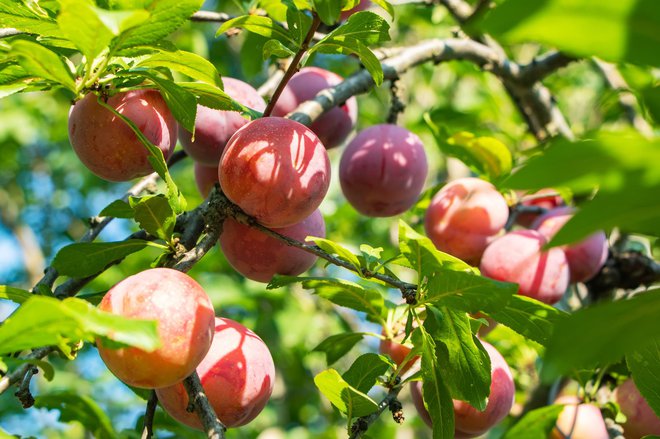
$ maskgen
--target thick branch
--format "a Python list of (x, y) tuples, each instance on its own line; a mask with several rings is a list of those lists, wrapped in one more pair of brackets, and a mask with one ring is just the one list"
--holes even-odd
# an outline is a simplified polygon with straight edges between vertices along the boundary
[(528, 64), (521, 66), (519, 75), (517, 79), (520, 84), (527, 85), (531, 85), (536, 82), (577, 60), (578, 59), (559, 51), (551, 51), (535, 58)]

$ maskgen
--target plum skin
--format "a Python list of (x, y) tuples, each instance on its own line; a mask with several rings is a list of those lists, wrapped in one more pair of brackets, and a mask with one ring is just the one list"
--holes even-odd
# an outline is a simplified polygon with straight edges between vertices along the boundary
[[(275, 380), (275, 369), (273, 359), (267, 346), (255, 333), (237, 322), (224, 318), (215, 318), (215, 334), (210, 350), (196, 369), (208, 399), (222, 423), (228, 427), (236, 427), (244, 425), (253, 420), (263, 409), (271, 396)], [(180, 422), (198, 430), (204, 430), (196, 413), (187, 412), (188, 396), (182, 382), (156, 391), (159, 402), (168, 413)]]
[(370, 127), (362, 131), (348, 144), (341, 157), (339, 168), (339, 175), (342, 192), (351, 205), (363, 215), (375, 217), (385, 217), (397, 215), (409, 209), (416, 201), (422, 190), (428, 171), (428, 166), (423, 144), (417, 135), (404, 128), (389, 124), (382, 124)]
[(206, 166), (195, 161), (194, 166), (194, 171), (195, 181), (199, 192), (202, 197), (206, 198), (215, 184), (219, 182), (218, 175), (218, 166)]
[(448, 253), (473, 265), (477, 265), (485, 249), (497, 236), (503, 229), (508, 219), (509, 211), (507, 204), (504, 198), (492, 184), (477, 178), (462, 178), (453, 181), (444, 186), (433, 198), (426, 212), (425, 219), (425, 227), (426, 233), (438, 250)]
[(485, 250), (481, 260), (480, 269), (482, 275), (496, 280), (517, 283), (519, 287), (518, 293), (530, 297), (548, 304), (553, 304), (560, 300), (569, 285), (569, 271), (567, 259), (563, 251), (557, 248), (553, 248), (547, 251), (540, 251), (547, 241), (542, 234), (534, 230), (523, 230), (510, 232), (491, 243)]
[(633, 380), (629, 378), (617, 387), (614, 392), (614, 399), (619, 405), (622, 412), (627, 418), (626, 422), (622, 425), (624, 429), (624, 434), (627, 439), (639, 439), (646, 435), (660, 435), (660, 419), (640, 393)]
[[(230, 137), (240, 128), (250, 121), (243, 117), (239, 112), (219, 110), (198, 105), (195, 123), (195, 141), (192, 140), (192, 134), (180, 125), (178, 135), (183, 148), (195, 161), (207, 166), (217, 166), (223, 151)], [(254, 88), (245, 82), (233, 78), (223, 77), (224, 91), (236, 101), (252, 109), (263, 112), (267, 104)]]
[[(316, 67), (305, 67), (294, 75), (283, 90), (273, 109), (272, 116), (283, 117), (295, 110), (300, 104), (315, 97), (322, 90), (337, 85), (343, 81), (342, 77), (330, 71)], [(310, 125), (310, 129), (315, 132), (325, 147), (329, 149), (338, 146), (347, 138), (357, 121), (357, 101), (355, 97), (351, 97), (342, 105), (328, 110)]]
[[(529, 207), (533, 206), (548, 210), (556, 208), (563, 205), (564, 201), (562, 197), (558, 195), (556, 189), (546, 188), (540, 190), (533, 194), (533, 198), (529, 199), (522, 198), (520, 205)], [(540, 215), (537, 213), (525, 212), (517, 215), (515, 219), (516, 223), (524, 227), (529, 228)], [(547, 194), (547, 196), (540, 197), (545, 194)]]
[(162, 346), (151, 352), (147, 352), (135, 347), (127, 347), (115, 350), (104, 346), (101, 340), (97, 341), (98, 352), (106, 365), (121, 381), (132, 386), (151, 389), (172, 385), (192, 373), (210, 348), (213, 336), (214, 312), (210, 299), (200, 285), (187, 274), (168, 268), (153, 268), (128, 277), (111, 288), (106, 294), (99, 305), (100, 310), (130, 318), (156, 320)]
[[(603, 231), (597, 231), (579, 242), (561, 247), (564, 251), (569, 265), (571, 283), (587, 281), (595, 276), (600, 270), (607, 260), (608, 252), (607, 237)], [(573, 217), (573, 210), (569, 207), (561, 207), (549, 211), (536, 219), (532, 224), (532, 228), (537, 230), (549, 240)]]
[(280, 228), (296, 224), (311, 215), (319, 206), (328, 190), (330, 179), (330, 163), (326, 150), (318, 138), (310, 129), (299, 123), (288, 119), (271, 117), (251, 121), (236, 132), (229, 141), (221, 157), (218, 176), (221, 187), (227, 197), (264, 226)]
[[(149, 152), (128, 125), (109, 110), (100, 105), (95, 94), (90, 93), (71, 107), (68, 123), (69, 138), (74, 151), (85, 166), (98, 177), (113, 182), (126, 181), (152, 173), (153, 169), (148, 160)], [(162, 151), (165, 161), (169, 158), (176, 144), (176, 122), (158, 90), (146, 89), (118, 93), (107, 99), (107, 104), (118, 112), (132, 121), (148, 140)]]
[[(513, 405), (515, 394), (515, 387), (510, 369), (501, 355), (491, 344), (481, 341), (489, 356), (491, 363), (491, 384), (488, 402), (485, 410), (482, 413), (464, 401), (453, 400), (455, 420), (455, 438), (471, 438), (481, 435), (497, 424), (508, 415)], [(422, 384), (419, 380), (411, 383), (411, 393), (414, 404), (420, 416), (428, 426), (432, 426), (431, 418), (424, 404), (422, 394)]]
[(571, 438), (578, 439), (609, 439), (607, 428), (599, 408), (592, 404), (580, 403), (575, 397), (567, 396), (556, 399), (555, 404), (565, 404), (564, 408), (557, 419), (556, 424), (550, 435), (550, 439), (563, 439), (567, 434), (571, 433)]
[[(237, 271), (246, 277), (259, 282), (269, 282), (275, 274), (296, 276), (308, 270), (315, 262), (317, 257), (313, 254), (291, 246), (254, 228), (240, 223), (231, 218), (226, 218), (223, 223), (223, 229), (219, 239), (222, 250), (231, 266)], [(325, 237), (325, 223), (322, 215), (318, 209), (299, 223), (286, 227), (273, 230), (281, 234), (303, 242), (307, 236)]]

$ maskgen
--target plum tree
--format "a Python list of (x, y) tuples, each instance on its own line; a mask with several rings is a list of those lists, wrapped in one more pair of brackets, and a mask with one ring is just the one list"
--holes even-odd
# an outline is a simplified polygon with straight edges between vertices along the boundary
[(523, 230), (510, 232), (492, 242), (483, 253), (480, 268), (482, 275), (497, 280), (518, 283), (519, 287), (518, 293), (541, 301), (550, 304), (557, 302), (563, 295), (569, 284), (569, 270), (566, 256), (560, 248), (553, 248), (547, 251), (542, 251), (542, 247), (548, 242), (540, 232), (533, 230)]
[[(215, 334), (210, 350), (196, 369), (206, 394), (219, 419), (228, 427), (237, 427), (249, 423), (261, 412), (271, 396), (275, 380), (275, 369), (272, 357), (267, 346), (254, 332), (237, 322), (226, 318), (215, 318)], [(197, 415), (186, 410), (188, 406), (188, 395), (182, 383), (156, 390), (158, 399), (165, 410), (173, 417), (184, 424), (202, 431), (202, 425)]]
[[(90, 93), (71, 107), (68, 123), (69, 139), (75, 152), (83, 164), (93, 173), (99, 177), (109, 181), (125, 181), (152, 173), (153, 169), (147, 158), (149, 153), (145, 146), (140, 142), (130, 126), (98, 102), (96, 94)], [(118, 112), (132, 121), (148, 140), (160, 149), (167, 161), (176, 144), (176, 122), (158, 90), (148, 89), (116, 93), (107, 100), (107, 104)]]
[(288, 119), (276, 117), (259, 118), (249, 123), (235, 133), (230, 139), (221, 158), (219, 169), (219, 180), (223, 191), (228, 198), (265, 226), (279, 228), (296, 224), (309, 216), (317, 209), (327, 192), (330, 180), (330, 164), (326, 150), (318, 138), (310, 129), (299, 123)]
[(102, 341), (97, 342), (99, 354), (109, 369), (121, 380), (127, 384), (142, 388), (156, 388), (168, 386), (180, 381), (194, 371), (209, 349), (213, 337), (214, 311), (210, 299), (200, 285), (189, 276), (179, 271), (167, 268), (153, 268), (131, 276), (118, 283), (107, 292), (99, 305), (99, 309), (129, 318), (154, 320), (158, 323), (158, 333), (162, 346), (151, 352), (147, 352), (135, 347), (128, 347), (117, 349), (104, 345)]
[[(290, 275), (294, 276), (302, 273), (311, 267), (318, 258), (314, 255), (297, 248), (291, 247), (282, 241), (269, 236), (258, 230), (240, 223), (231, 218), (226, 218), (223, 224), (223, 229), (219, 241), (223, 252), (234, 269), (248, 278), (260, 282), (268, 282), (275, 274)], [(325, 237), (325, 224), (321, 212), (317, 209), (311, 215), (300, 222), (290, 226), (272, 230), (299, 241), (304, 241), (307, 236)]]
[(477, 178), (461, 178), (447, 184), (434, 196), (426, 212), (425, 221), (426, 234), (439, 250), (449, 253), (473, 265), (477, 265), (486, 247), (502, 230), (508, 218), (509, 210), (505, 200), (492, 184)]
[[(330, 71), (316, 67), (305, 67), (294, 75), (283, 90), (273, 109), (272, 115), (282, 117), (290, 113), (303, 102), (314, 98), (319, 91), (338, 84), (343, 81), (342, 77)], [(357, 100), (352, 96), (342, 105), (333, 108), (313, 122), (310, 127), (316, 134), (327, 149), (340, 145), (348, 136), (355, 125), (357, 118)]]
[(370, 127), (360, 132), (348, 145), (342, 155), (339, 167), (339, 177), (342, 190), (349, 203), (359, 212), (367, 216), (382, 217), (397, 215), (407, 210), (414, 204), (422, 190), (428, 170), (426, 155), (421, 141), (417, 135), (399, 126), (388, 124), (382, 124)]
[(639, 391), (633, 380), (629, 378), (616, 388), (614, 392), (614, 400), (618, 403), (622, 413), (627, 417), (626, 422), (622, 424), (626, 439), (639, 439), (646, 435), (660, 435), (660, 419), (642, 396)]
[[(550, 210), (563, 205), (564, 201), (561, 196), (558, 195), (556, 189), (546, 188), (538, 191), (528, 197), (523, 197), (520, 202), (521, 206), (532, 207), (537, 207), (543, 209)], [(515, 220), (518, 225), (529, 228), (532, 224), (540, 215), (539, 213), (526, 212), (518, 214)]]
[(559, 398), (554, 402), (557, 404), (566, 404), (558, 418), (555, 427), (551, 433), (550, 439), (563, 439), (567, 437), (575, 439), (609, 439), (609, 435), (602, 415), (598, 406), (591, 404), (579, 403), (576, 397), (569, 396)]
[[(479, 411), (466, 402), (457, 400), (453, 400), (455, 420), (455, 438), (472, 438), (483, 434), (507, 416), (513, 405), (515, 393), (515, 387), (512, 374), (506, 362), (499, 352), (491, 344), (481, 341), (488, 354), (491, 362), (491, 386), (487, 405), (485, 411)], [(431, 418), (423, 402), (422, 385), (421, 381), (416, 381), (411, 384), (411, 392), (413, 401), (420, 416), (428, 425), (432, 426)]]
[[(218, 110), (198, 105), (195, 122), (195, 136), (193, 141), (191, 133), (179, 125), (178, 137), (184, 150), (196, 161), (207, 166), (217, 166), (223, 151), (230, 137), (240, 128), (249, 122), (237, 112)], [(223, 77), (224, 90), (228, 95), (241, 104), (258, 111), (264, 111), (266, 103), (256, 90), (248, 84), (240, 80), (228, 77)]]
[(195, 180), (199, 193), (205, 198), (206, 198), (215, 184), (219, 182), (218, 175), (218, 166), (208, 166), (195, 162), (194, 165), (194, 172)]
[[(588, 280), (598, 273), (607, 260), (608, 250), (606, 234), (602, 231), (598, 231), (579, 242), (562, 247), (565, 253), (569, 265), (571, 282), (583, 282)], [(573, 215), (573, 210), (569, 207), (561, 207), (552, 210), (537, 218), (532, 225), (532, 228), (536, 229), (549, 240), (562, 228), (564, 224), (570, 220)]]

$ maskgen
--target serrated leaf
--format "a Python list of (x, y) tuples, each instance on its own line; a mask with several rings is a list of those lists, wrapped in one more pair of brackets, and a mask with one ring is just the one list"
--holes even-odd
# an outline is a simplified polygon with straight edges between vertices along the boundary
[(28, 291), (5, 285), (0, 285), (0, 299), (10, 300), (16, 303), (20, 304), (24, 302), (34, 295)]
[(156, 322), (150, 321), (131, 319), (103, 312), (83, 300), (71, 298), (60, 301), (53, 298), (41, 296), (34, 296), (25, 302), (4, 321), (0, 328), (0, 354), (11, 353), (44, 346), (57, 346), (65, 352), (69, 351), (68, 344), (83, 340), (92, 341), (97, 337), (105, 337), (127, 345), (132, 345), (148, 351), (157, 348), (160, 344), (156, 327)]
[(341, 259), (350, 264), (359, 272), (361, 269), (360, 262), (356, 255), (354, 255), (351, 251), (344, 247), (342, 245), (327, 239), (318, 237), (312, 237), (308, 239), (313, 242), (320, 248), (324, 251), (332, 255), (337, 255)]
[(253, 15), (244, 15), (227, 21), (221, 25), (216, 34), (217, 37), (232, 28), (240, 28), (259, 35), (269, 38), (274, 38), (293, 50), (297, 50), (299, 46), (286, 29), (272, 19), (268, 17)]
[(98, 215), (102, 217), (129, 218), (134, 218), (135, 213), (132, 207), (126, 202), (122, 200), (115, 200), (103, 209)]
[(336, 370), (332, 369), (328, 369), (315, 376), (314, 383), (324, 396), (341, 412), (347, 415), (349, 419), (356, 417), (364, 416), (375, 412), (378, 408), (377, 403), (367, 395), (355, 389), (346, 382)]
[(551, 405), (533, 410), (527, 413), (514, 425), (505, 434), (503, 439), (547, 439), (554, 428), (558, 417), (564, 408), (564, 405)]
[[(577, 311), (556, 325), (553, 335), (547, 346), (541, 376), (547, 381), (575, 369), (588, 368), (615, 362), (625, 355), (641, 349), (645, 349), (653, 343), (657, 343), (660, 338), (660, 326), (657, 322), (657, 317), (660, 313), (660, 288), (638, 294), (630, 299), (602, 304)], [(598, 333), (598, 337), (594, 337), (589, 334)]]
[(137, 199), (131, 198), (130, 200), (134, 213), (134, 217), (141, 227), (150, 234), (159, 238), (167, 242), (171, 239), (176, 221), (176, 216), (164, 195), (156, 195)]
[(103, 409), (100, 408), (92, 398), (82, 395), (66, 392), (58, 392), (42, 395), (35, 397), (35, 407), (59, 411), (59, 418), (60, 422), (69, 422), (76, 421), (81, 423), (90, 434), (99, 439), (113, 439), (119, 437), (118, 433), (114, 429), (108, 416)]
[(82, 278), (96, 274), (104, 270), (109, 264), (141, 250), (150, 244), (148, 241), (133, 239), (115, 242), (99, 242), (77, 243), (71, 244), (62, 248), (56, 255), (52, 263), (53, 268), (57, 270), (60, 275), (78, 278)]
[(618, 227), (626, 231), (660, 236), (660, 205), (657, 201), (660, 190), (660, 169), (656, 164), (660, 162), (660, 139), (649, 140), (632, 131), (618, 132), (600, 132), (592, 135), (590, 139), (574, 142), (558, 138), (540, 155), (531, 159), (503, 183), (510, 188), (531, 190), (552, 187), (567, 187), (577, 194), (591, 194), (594, 188), (600, 189), (593, 200), (583, 203), (578, 211), (552, 239), (551, 246), (561, 245), (577, 241), (598, 230), (607, 230)]
[(342, 376), (345, 381), (354, 388), (361, 392), (366, 394), (376, 384), (379, 377), (385, 374), (393, 365), (387, 357), (373, 353), (368, 353), (362, 355), (356, 359), (350, 367)]
[(202, 5), (202, 0), (154, 0), (145, 8), (150, 14), (150, 18), (139, 26), (130, 29), (122, 34), (117, 49), (141, 45), (151, 44), (171, 34), (190, 18)]
[(362, 340), (365, 334), (363, 333), (355, 333), (351, 332), (349, 333), (345, 333), (333, 335), (325, 339), (318, 345), (311, 350), (313, 351), (320, 352), (324, 352), (326, 356), (326, 362), (328, 367), (338, 360), (350, 351), (358, 342)]
[(62, 37), (59, 27), (56, 21), (47, 15), (40, 15), (28, 7), (22, 2), (18, 2), (14, 0), (0, 0), (0, 27), (5, 28), (15, 28), (21, 31), (38, 35), (56, 37)]
[(632, 373), (633, 380), (638, 390), (658, 417), (660, 418), (660, 395), (657, 390), (660, 389), (660, 339), (656, 339), (644, 347), (626, 355), (626, 361)]
[(144, 72), (140, 73), (154, 83), (159, 90), (169, 109), (179, 124), (188, 131), (192, 133), (194, 132), (195, 121), (197, 109), (197, 100), (194, 94), (172, 81)]
[(56, 53), (37, 43), (26, 40), (17, 40), (12, 43), (11, 54), (17, 57), (20, 65), (28, 74), (54, 82), (74, 92), (76, 91), (76, 86), (72, 75), (66, 65)]
[(165, 51), (160, 51), (144, 58), (138, 62), (135, 67), (164, 67), (184, 74), (189, 77), (214, 86), (222, 87), (222, 82), (219, 74), (213, 64), (204, 58), (191, 52), (178, 50), (173, 52)]
[(272, 56), (279, 58), (287, 58), (296, 54), (291, 50), (285, 46), (279, 41), (274, 39), (272, 39), (267, 41), (263, 46), (263, 59), (266, 60)]
[(515, 294), (510, 298), (505, 307), (501, 307), (491, 310), (485, 307), (484, 310), (487, 315), (503, 325), (508, 327), (521, 335), (542, 345), (546, 345), (551, 337), (555, 325), (568, 316), (568, 314), (553, 307), (528, 297)]
[(254, 119), (261, 117), (263, 113), (251, 109), (235, 101), (221, 89), (217, 87), (202, 83), (186, 82), (179, 82), (176, 84), (197, 96), (199, 104), (211, 108), (222, 110), (237, 111)]
[(336, 23), (339, 17), (341, 10), (341, 4), (340, 0), (313, 0), (314, 5), (314, 9), (317, 13), (322, 22), (327, 25), (332, 25)]
[(480, 26), (480, 30), (497, 36), (508, 43), (515, 43), (532, 41), (556, 47), (573, 54), (589, 57), (598, 56), (610, 61), (625, 61), (633, 63), (660, 66), (660, 59), (657, 55), (657, 48), (660, 44), (660, 35), (654, 31), (660, 24), (660, 10), (655, 1), (641, 0), (600, 1), (596, 0), (549, 0), (541, 2), (530, 2), (526, 0), (508, 0), (490, 12)]
[(472, 334), (468, 317), (465, 312), (457, 311), (444, 307), (439, 309), (427, 305), (427, 314), (424, 324), (426, 330), (436, 343), (436, 350), (438, 363), (443, 371), (443, 377), (453, 399), (458, 399), (467, 402), (478, 410), (483, 411), (486, 407), (487, 399), (490, 393), (491, 377), (491, 370), (490, 357), (483, 347)]
[(21, 81), (31, 77), (31, 75), (25, 71), (22, 67), (14, 62), (4, 62), (0, 64), (0, 85), (18, 85), (25, 86)]

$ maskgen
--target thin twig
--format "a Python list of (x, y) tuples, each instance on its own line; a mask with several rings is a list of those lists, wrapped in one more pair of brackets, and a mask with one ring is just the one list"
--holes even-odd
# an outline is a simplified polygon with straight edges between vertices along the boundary
[(380, 416), (384, 411), (390, 407), (390, 403), (396, 399), (402, 388), (402, 386), (394, 386), (388, 393), (382, 401), (378, 405), (378, 410), (369, 415), (358, 418), (352, 425), (349, 439), (357, 439), (362, 437), (366, 433), (368, 429)]
[(158, 402), (158, 398), (155, 390), (152, 390), (146, 408), (144, 417), (143, 428), (141, 439), (151, 439), (153, 435), (153, 427), (154, 417)]
[(200, 418), (208, 439), (224, 439), (226, 428), (223, 424), (217, 417), (202, 387), (199, 377), (195, 371), (190, 376), (184, 379), (183, 384), (188, 394), (190, 402)]
[[(0, 394), (1, 394), (14, 384), (21, 382), (33, 366), (32, 364), (27, 363), (22, 365), (12, 372), (6, 375), (0, 379)], [(35, 359), (39, 360), (56, 351), (56, 348), (51, 346), (34, 349), (30, 354), (26, 355), (23, 359)]]

